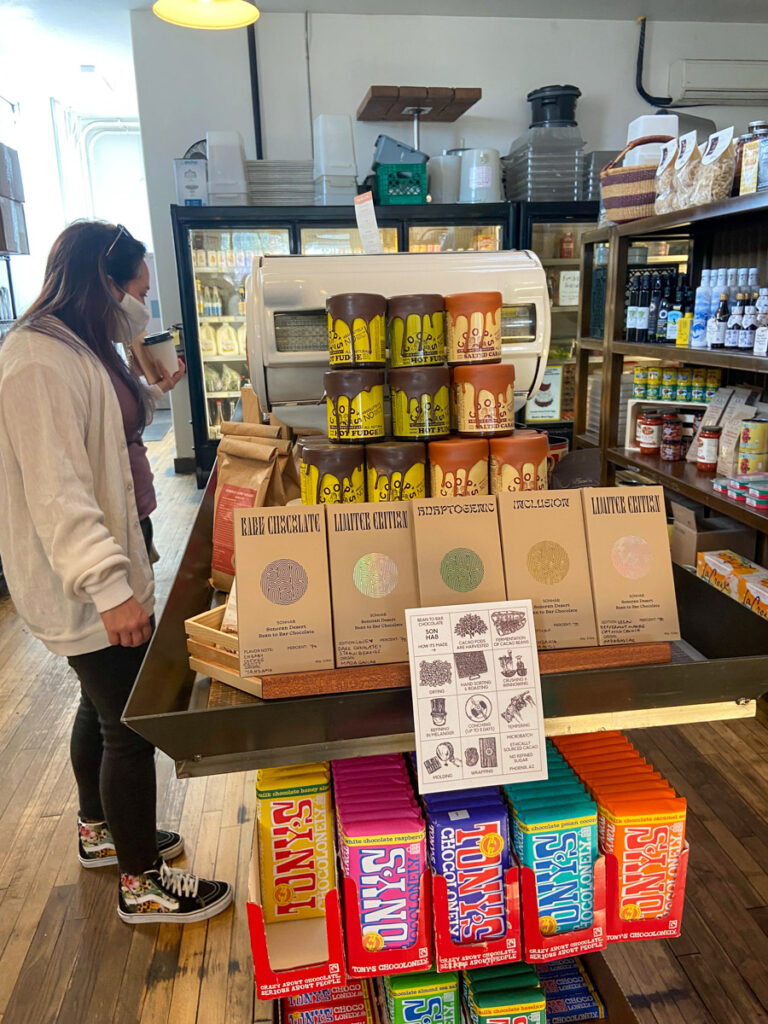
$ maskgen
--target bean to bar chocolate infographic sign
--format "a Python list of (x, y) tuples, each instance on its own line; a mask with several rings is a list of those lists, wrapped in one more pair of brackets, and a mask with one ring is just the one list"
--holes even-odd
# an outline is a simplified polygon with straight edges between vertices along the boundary
[(406, 610), (406, 615), (417, 752), (419, 791), (425, 793), (544, 779), (547, 774), (540, 679), (531, 600), (515, 600)]

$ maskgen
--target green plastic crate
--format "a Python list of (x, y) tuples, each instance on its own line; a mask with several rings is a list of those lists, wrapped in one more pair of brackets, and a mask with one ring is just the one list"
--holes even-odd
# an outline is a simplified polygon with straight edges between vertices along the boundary
[(375, 197), (378, 205), (395, 205), (422, 204), (426, 202), (427, 192), (427, 178), (426, 163), (419, 164), (381, 164), (376, 168)]

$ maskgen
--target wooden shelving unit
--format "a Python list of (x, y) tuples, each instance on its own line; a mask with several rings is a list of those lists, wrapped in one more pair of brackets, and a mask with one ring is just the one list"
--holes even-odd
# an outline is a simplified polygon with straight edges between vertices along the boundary
[[(699, 473), (694, 463), (666, 463), (623, 447), (624, 438), (617, 436), (621, 378), (625, 360), (648, 359), (668, 363), (721, 368), (737, 378), (740, 370), (747, 379), (764, 383), (763, 375), (768, 375), (768, 358), (737, 351), (717, 351), (665, 345), (629, 343), (623, 340), (624, 299), (630, 248), (635, 241), (672, 239), (687, 241), (689, 280), (695, 286), (704, 267), (758, 265), (762, 279), (768, 279), (768, 191), (616, 226), (598, 228), (583, 235), (581, 259), (582, 281), (578, 326), (576, 390), (575, 443), (579, 448), (595, 445), (586, 434), (587, 377), (595, 352), (603, 354), (599, 447), (602, 454), (602, 483), (613, 484), (617, 469), (633, 470), (662, 484), (665, 488), (755, 528), (760, 536), (760, 551), (768, 555), (768, 517), (713, 490), (711, 476)], [(591, 282), (595, 245), (607, 243), (609, 251), (603, 338), (595, 338), (591, 329)]]

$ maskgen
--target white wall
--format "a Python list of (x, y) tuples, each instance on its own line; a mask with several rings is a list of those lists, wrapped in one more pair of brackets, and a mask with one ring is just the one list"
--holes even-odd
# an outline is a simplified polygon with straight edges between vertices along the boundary
[[(462, 137), (468, 145), (491, 145), (506, 153), (512, 140), (527, 129), (530, 108), (524, 97), (532, 88), (555, 83), (575, 83), (582, 91), (576, 114), (588, 149), (614, 149), (623, 146), (628, 121), (652, 110), (637, 94), (634, 86), (638, 25), (634, 22), (461, 17), (310, 15), (309, 42), (313, 113), (346, 113), (353, 117), (370, 84), (465, 86), (482, 86), (484, 98), (454, 125), (423, 125), (422, 148), (433, 154), (458, 143)], [(266, 156), (273, 158), (307, 158), (310, 154), (309, 109), (306, 96), (304, 15), (264, 14), (257, 24), (257, 32)], [(765, 58), (768, 53), (768, 25), (664, 22), (648, 25), (645, 88), (653, 94), (665, 95), (669, 63), (683, 57)], [(355, 124), (356, 153), (361, 177), (366, 173), (376, 136), (383, 131), (410, 142), (412, 138), (410, 124)], [(703, 108), (690, 112), (714, 119), (719, 126), (743, 125), (767, 112), (763, 108)]]
[[(244, 139), (246, 158), (255, 159), (255, 150), (246, 31), (206, 32), (176, 27), (161, 21), (149, 11), (131, 11), (131, 21), (138, 102), (162, 317), (166, 325), (180, 320), (180, 305), (169, 206), (175, 202), (173, 159), (183, 156), (187, 148), (211, 129), (238, 130)], [(178, 458), (187, 458), (193, 455), (188, 388), (180, 384), (172, 393), (172, 406)]]

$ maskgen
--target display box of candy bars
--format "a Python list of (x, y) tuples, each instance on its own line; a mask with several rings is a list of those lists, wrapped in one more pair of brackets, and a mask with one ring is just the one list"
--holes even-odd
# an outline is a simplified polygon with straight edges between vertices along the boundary
[[(647, 873), (643, 876), (642, 885), (644, 901), (636, 901), (626, 885), (620, 886), (618, 860), (613, 854), (606, 854), (606, 925), (608, 942), (645, 940), (676, 937), (680, 935), (685, 892), (689, 851), (689, 846), (686, 842), (678, 862), (671, 891), (666, 891), (664, 872), (659, 871), (656, 888)], [(662, 917), (641, 917), (645, 913), (651, 913), (668, 907)]]
[(338, 888), (331, 888), (325, 896), (325, 916), (273, 923), (265, 921), (259, 865), (258, 836), (255, 836), (250, 868), (247, 913), (254, 965), (257, 998), (264, 1000), (305, 992), (331, 988), (345, 984), (347, 980), (345, 967), (340, 898)]
[(522, 956), (519, 881), (519, 870), (514, 866), (507, 869), (504, 875), (504, 934), (490, 940), (462, 943), (457, 943), (452, 934), (447, 881), (441, 874), (432, 873), (432, 912), (436, 967), (439, 972), (456, 971), (519, 961)]
[(550, 933), (550, 925), (554, 923), (552, 918), (540, 910), (537, 894), (535, 872), (526, 866), (520, 866), (520, 881), (524, 959), (531, 963), (542, 962), (599, 951), (607, 947), (606, 915), (606, 875), (605, 858), (601, 854), (594, 862), (593, 909), (593, 919), (591, 927), (570, 931)]
[[(354, 878), (343, 876), (344, 912), (344, 929), (348, 977), (372, 977), (381, 975), (428, 970), (432, 961), (430, 909), (430, 874), (425, 870), (421, 877), (417, 915), (413, 921), (396, 920), (396, 914), (409, 914), (410, 906), (408, 901), (385, 904), (378, 896), (376, 883), (367, 886), (362, 878), (360, 892)], [(415, 941), (401, 948), (385, 945), (381, 935), (384, 930), (390, 935), (400, 926), (404, 935), (414, 934)], [(370, 904), (365, 911), (365, 932), (361, 913), (361, 903)], [(377, 902), (381, 904), (381, 912), (374, 907)], [(392, 880), (386, 880), (389, 887)]]

